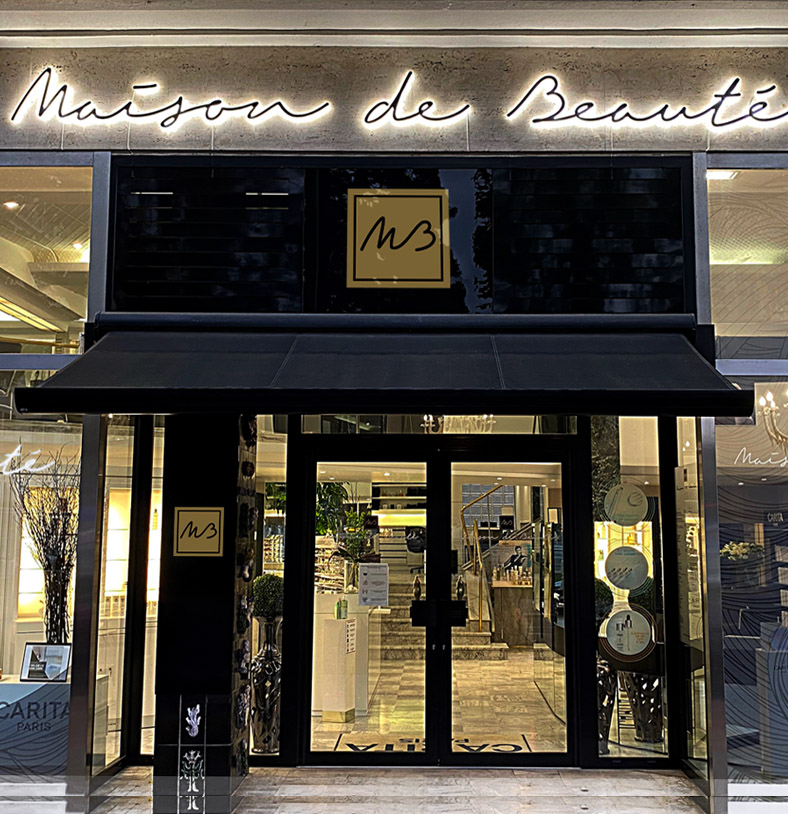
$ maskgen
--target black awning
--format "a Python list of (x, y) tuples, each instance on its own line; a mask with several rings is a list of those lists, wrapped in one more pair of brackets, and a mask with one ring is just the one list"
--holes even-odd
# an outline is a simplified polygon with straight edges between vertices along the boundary
[(125, 331), (110, 331), (83, 355), (38, 387), (16, 389), (16, 406), (25, 412), (144, 413), (198, 412), (323, 413), (437, 413), (673, 415), (750, 415), (753, 395), (733, 388), (680, 333), (613, 334), (609, 333), (471, 333), (275, 332)]

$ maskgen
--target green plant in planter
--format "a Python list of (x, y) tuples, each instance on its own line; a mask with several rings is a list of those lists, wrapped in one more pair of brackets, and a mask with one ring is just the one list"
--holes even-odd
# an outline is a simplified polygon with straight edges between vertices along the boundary
[(286, 484), (271, 482), (266, 482), (265, 489), (266, 506), (271, 512), (284, 513), (286, 506)]
[(611, 610), (614, 603), (614, 599), (612, 591), (608, 585), (602, 580), (597, 578), (595, 581), (595, 614), (597, 630), (598, 630), (602, 622)]
[(372, 550), (371, 532), (365, 529), (365, 520), (369, 515), (368, 511), (360, 512), (350, 510), (345, 513), (344, 524), (344, 531), (333, 555), (339, 556), (351, 564), (350, 585), (356, 586), (358, 565)]
[(275, 574), (265, 574), (253, 579), (253, 615), (258, 618), (262, 618), (271, 622), (283, 614), (283, 578)]
[(317, 535), (332, 535), (336, 542), (345, 522), (345, 512), (344, 505), (349, 499), (348, 491), (343, 483), (333, 482), (317, 483), (316, 494), (316, 516), (315, 529)]

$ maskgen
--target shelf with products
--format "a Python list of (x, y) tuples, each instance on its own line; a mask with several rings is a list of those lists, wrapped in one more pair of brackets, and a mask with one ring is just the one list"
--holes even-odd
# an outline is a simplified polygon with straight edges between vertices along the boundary
[(315, 545), (315, 566), (314, 577), (316, 590), (320, 593), (341, 593), (345, 587), (345, 576), (344, 561), (340, 556), (335, 556), (336, 546), (335, 542), (329, 538), (317, 538)]

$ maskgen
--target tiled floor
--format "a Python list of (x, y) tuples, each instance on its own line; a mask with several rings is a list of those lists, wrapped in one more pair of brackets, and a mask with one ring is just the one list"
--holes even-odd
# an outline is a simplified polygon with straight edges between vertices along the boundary
[[(453, 662), (453, 726), (454, 752), (561, 752), (566, 750), (566, 724), (553, 710), (563, 713), (564, 675), (556, 674), (550, 705), (535, 682), (533, 651), (529, 648), (509, 650), (507, 661), (459, 660)], [(317, 751), (422, 751), (424, 735), (424, 661), (382, 661), (381, 675), (369, 712), (348, 723), (323, 722), (319, 716), (312, 717), (312, 746)], [(645, 751), (661, 754), (662, 744), (647, 745), (634, 742), (634, 727), (618, 727), (616, 721), (611, 729), (610, 756), (642, 756)]]
[[(236, 814), (361, 814), (370, 810), (376, 814), (585, 814), (658, 814), (699, 813), (695, 786), (679, 772), (483, 769), (393, 769), (301, 768), (297, 769), (254, 769), (241, 788), (243, 798)], [(105, 797), (94, 810), (96, 814), (151, 814), (151, 769), (128, 769), (102, 787)], [(0, 814), (45, 814), (64, 811), (62, 799), (47, 801), (43, 795), (6, 797), (0, 785)]]

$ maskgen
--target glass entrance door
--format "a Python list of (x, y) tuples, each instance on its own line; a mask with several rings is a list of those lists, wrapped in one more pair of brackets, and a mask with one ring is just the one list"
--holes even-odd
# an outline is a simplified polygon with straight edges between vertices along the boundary
[(310, 716), (308, 751), (316, 762), (338, 753), (347, 759), (380, 762), (389, 754), (393, 762), (446, 763), (513, 761), (520, 764), (568, 761), (567, 691), (564, 548), (565, 496), (562, 461), (515, 462), (455, 460), (450, 444), (421, 445), (425, 460), (392, 461), (380, 455), (373, 460), (338, 461), (318, 456), (315, 462), (315, 501)]
[(451, 573), (449, 577), (452, 597), (463, 601), (467, 609), (466, 625), (452, 627), (451, 646), (452, 699), (451, 718), (451, 749), (453, 753), (494, 754), (564, 753), (567, 749), (567, 723), (564, 597), (565, 592), (562, 466), (557, 462), (455, 462), (451, 463)]
[(427, 557), (427, 478), (425, 462), (393, 462), (377, 461), (335, 462), (318, 461), (316, 475), (312, 673), (311, 750), (317, 752), (424, 754), (426, 723), (425, 626), (414, 626), (411, 617), (411, 603), (428, 601)]

